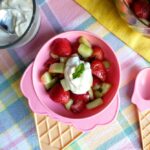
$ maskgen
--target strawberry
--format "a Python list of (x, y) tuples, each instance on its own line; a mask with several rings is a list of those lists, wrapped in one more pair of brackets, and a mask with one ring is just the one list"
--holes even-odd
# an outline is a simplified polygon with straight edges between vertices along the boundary
[(56, 102), (63, 104), (65, 104), (69, 101), (70, 97), (70, 92), (68, 91), (64, 91), (64, 90), (60, 83), (56, 83), (58, 84), (55, 84), (52, 88), (49, 93), (51, 99)]
[(87, 92), (88, 93), (78, 95), (78, 94), (71, 93), (71, 97), (75, 102), (80, 101), (88, 102), (89, 100), (89, 93)]
[(79, 42), (77, 41), (73, 43), (72, 44), (72, 54), (77, 53), (78, 53)]
[(71, 111), (75, 113), (78, 113), (84, 110), (85, 106), (85, 102), (83, 101), (78, 101), (71, 106)]
[(94, 75), (103, 81), (107, 80), (106, 79), (106, 72), (105, 68), (103, 64), (100, 60), (94, 60), (93, 62), (92, 60), (91, 67), (93, 76)]
[(99, 60), (103, 60), (104, 58), (104, 53), (102, 49), (98, 46), (93, 46), (92, 49), (93, 49), (93, 53), (91, 57)]
[(150, 15), (150, 3), (149, 5), (147, 1), (139, 0), (137, 1), (136, 1), (131, 5), (133, 6), (131, 6), (133, 11), (138, 18), (148, 19), (148, 18)]
[(46, 69), (48, 70), (50, 65), (59, 61), (58, 59), (55, 59), (51, 57), (44, 63), (46, 64), (44, 64)]
[(93, 76), (93, 87), (97, 85), (100, 85), (101, 81), (100, 79), (95, 76)]
[(128, 4), (128, 5), (132, 3), (134, 1), (132, 0), (125, 0), (126, 4)]
[(50, 47), (52, 53), (58, 56), (63, 57), (70, 56), (72, 54), (72, 50), (70, 41), (68, 39), (64, 38), (58, 38), (56, 39), (52, 42), (52, 43)]

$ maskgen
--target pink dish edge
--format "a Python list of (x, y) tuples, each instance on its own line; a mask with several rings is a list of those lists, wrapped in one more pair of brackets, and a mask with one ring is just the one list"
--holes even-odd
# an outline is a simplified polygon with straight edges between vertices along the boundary
[[(21, 79), (20, 86), (21, 90), (24, 95), (28, 100), (29, 105), (32, 111), (36, 113), (48, 115), (53, 118), (64, 123), (75, 126), (78, 129), (84, 132), (91, 130), (97, 126), (100, 125), (105, 125), (110, 123), (116, 118), (119, 108), (119, 102), (120, 104), (119, 95), (119, 91), (115, 97), (115, 101), (114, 99), (111, 104), (101, 113), (100, 114), (93, 117), (80, 119), (71, 119), (64, 117), (58, 118), (57, 115), (49, 114), (48, 114), (46, 109), (40, 101), (39, 101), (37, 96), (34, 90), (32, 80), (32, 72), (33, 62), (26, 70)], [(110, 116), (106, 117), (106, 115), (113, 114), (111, 118)], [(24, 89), (26, 88), (23, 86), (28, 86), (28, 88)], [(110, 113), (110, 110), (114, 112)], [(88, 126), (85, 127), (86, 123)], [(27, 91), (32, 91), (31, 93)]]

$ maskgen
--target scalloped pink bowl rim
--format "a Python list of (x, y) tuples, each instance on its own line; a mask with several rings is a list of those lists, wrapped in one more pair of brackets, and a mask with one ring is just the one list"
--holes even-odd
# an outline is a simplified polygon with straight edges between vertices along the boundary
[[(70, 32), (65, 32), (53, 37), (47, 42), (46, 42), (38, 53), (36, 57), (33, 65), (32, 76), (33, 86), (35, 93), (38, 98), (40, 102), (43, 106), (47, 114), (53, 118), (58, 119), (56, 120), (64, 122), (68, 124), (72, 124), (79, 128), (81, 127), (83, 130), (83, 123), (87, 123), (90, 124), (90, 122), (88, 121), (92, 120), (91, 124), (93, 124), (91, 128), (93, 128), (93, 126), (96, 126), (98, 117), (108, 108), (109, 110), (109, 106), (113, 103), (114, 99), (116, 99), (118, 93), (120, 81), (120, 67), (119, 62), (115, 54), (110, 46), (99, 37), (89, 32), (83, 31), (68, 31)], [(85, 112), (82, 116), (82, 113), (80, 118), (80, 114), (76, 118), (74, 114), (69, 116), (67, 115), (68, 111), (64, 110), (64, 108), (63, 108), (51, 100), (50, 99), (44, 89), (43, 86), (39, 80), (39, 73), (43, 68), (41, 67), (45, 62), (47, 60), (44, 60), (48, 53), (48, 50), (47, 50), (50, 44), (54, 39), (59, 38), (65, 37), (69, 39), (70, 41), (74, 41), (77, 37), (82, 36), (80, 35), (86, 36), (91, 43), (94, 44), (102, 46), (102, 49), (105, 48), (107, 53), (106, 54), (110, 56), (111, 61), (114, 61), (114, 69), (116, 69), (116, 80), (114, 76), (114, 82), (116, 83), (115, 88), (116, 89), (112, 92), (110, 100), (107, 102), (103, 109), (100, 110), (96, 109), (89, 115)], [(41, 66), (40, 67), (39, 61), (41, 64)]]

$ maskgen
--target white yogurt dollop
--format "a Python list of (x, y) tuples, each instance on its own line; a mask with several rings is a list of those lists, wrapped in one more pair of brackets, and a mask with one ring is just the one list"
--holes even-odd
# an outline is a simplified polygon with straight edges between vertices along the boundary
[[(85, 62), (81, 60), (80, 59), (78, 55), (73, 55), (73, 56), (69, 58), (66, 64), (64, 76), (65, 76), (65, 81), (67, 85), (72, 92), (76, 94), (84, 94), (88, 91), (89, 91), (92, 85), (93, 81), (92, 72), (91, 73), (90, 63), (86, 62)], [(78, 77), (74, 79), (73, 78), (73, 74), (75, 71), (76, 67), (80, 65), (82, 63), (84, 64), (84, 68), (85, 68), (83, 72), (80, 76), (81, 77)]]
[[(25, 32), (29, 25), (33, 14), (33, 4), (32, 0), (2, 0), (0, 4), (0, 10), (4, 11), (6, 12), (1, 14), (7, 14), (1, 19), (5, 25), (13, 30), (12, 28), (14, 28), (15, 33), (19, 36), (20, 36)], [(11, 19), (11, 23), (10, 21)]]

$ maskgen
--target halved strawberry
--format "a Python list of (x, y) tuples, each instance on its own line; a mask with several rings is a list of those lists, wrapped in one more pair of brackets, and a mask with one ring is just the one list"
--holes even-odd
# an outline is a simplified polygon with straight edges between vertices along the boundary
[(89, 98), (89, 93), (87, 92), (88, 93), (78, 95), (78, 94), (71, 93), (70, 97), (75, 101), (75, 102), (80, 101), (88, 102), (90, 97)]
[(70, 92), (68, 91), (64, 91), (64, 90), (60, 83), (57, 83), (57, 84), (53, 86), (49, 93), (51, 99), (56, 102), (63, 104), (65, 104), (69, 101), (70, 97)]
[(78, 113), (84, 110), (86, 103), (83, 101), (78, 101), (71, 106), (71, 111), (74, 113)]
[(63, 57), (70, 56), (72, 53), (72, 49), (71, 44), (69, 40), (65, 38), (58, 38), (54, 40), (50, 46), (51, 52), (52, 53), (58, 56)]
[(93, 76), (94, 75), (103, 81), (107, 80), (106, 79), (106, 72), (105, 68), (103, 64), (100, 60), (94, 60), (93, 62), (92, 60), (91, 67)]
[(91, 57), (99, 60), (103, 60), (104, 58), (104, 53), (102, 49), (98, 46), (93, 46), (92, 49), (93, 49), (93, 53)]
[(93, 87), (97, 85), (100, 85), (101, 81), (100, 79), (95, 76), (93, 76), (93, 86), (92, 84)]

